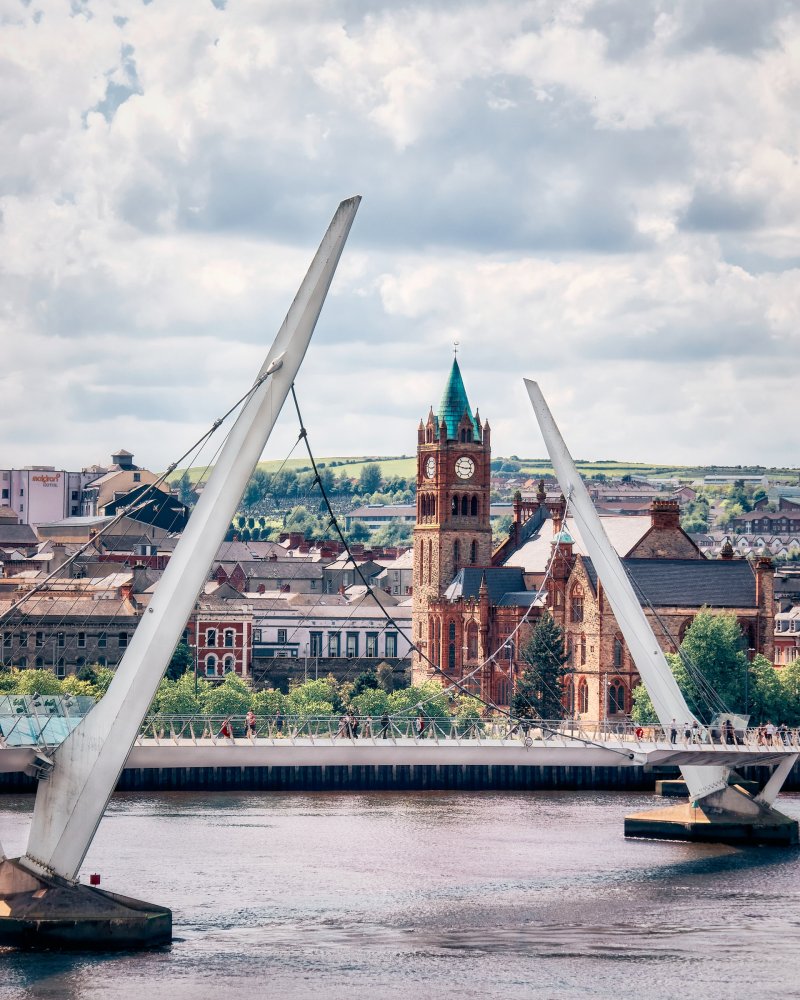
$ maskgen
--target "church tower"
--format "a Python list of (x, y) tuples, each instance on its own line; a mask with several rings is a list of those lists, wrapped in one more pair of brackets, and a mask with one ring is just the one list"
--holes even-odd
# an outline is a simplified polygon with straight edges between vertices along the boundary
[[(425, 422), (421, 421), (418, 430), (417, 465), (417, 505), (414, 538), (413, 626), (415, 643), (421, 652), (439, 666), (442, 637), (431, 634), (428, 605), (441, 597), (460, 569), (471, 566), (491, 566), (490, 491), (490, 429), (488, 423), (481, 424), (478, 412), (471, 413), (458, 363), (455, 357), (437, 414), (431, 409)], [(412, 668), (415, 683), (436, 675), (424, 658), (415, 653)]]

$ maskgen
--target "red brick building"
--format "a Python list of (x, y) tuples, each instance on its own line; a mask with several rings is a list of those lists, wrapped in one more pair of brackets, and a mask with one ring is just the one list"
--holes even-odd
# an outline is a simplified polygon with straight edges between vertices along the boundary
[(184, 632), (184, 639), (195, 655), (198, 675), (210, 679), (222, 679), (226, 673), (233, 672), (242, 677), (250, 677), (253, 640), (253, 621), (252, 608), (243, 602), (232, 599), (233, 593), (226, 598), (200, 598)]

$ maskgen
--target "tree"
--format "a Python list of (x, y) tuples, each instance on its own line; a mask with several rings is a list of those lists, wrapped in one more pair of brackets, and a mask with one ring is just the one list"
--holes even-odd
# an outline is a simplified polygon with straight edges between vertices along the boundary
[(366, 524), (362, 521), (356, 520), (352, 524), (348, 533), (349, 540), (353, 542), (366, 542), (370, 537), (370, 531)]
[(502, 515), (493, 522), (492, 527), (492, 536), (493, 542), (498, 543), (507, 539), (513, 522), (513, 515)]
[(177, 484), (178, 495), (181, 502), (190, 507), (194, 506), (198, 499), (198, 495), (189, 476), (188, 470), (183, 473)]
[(697, 615), (687, 631), (680, 647), (680, 657), (674, 662), (673, 671), (691, 709), (703, 715), (710, 706), (707, 691), (710, 687), (729, 711), (740, 712), (745, 710), (745, 687), (751, 687), (747, 656), (743, 648), (743, 637), (735, 615), (727, 613), (717, 614), (704, 607)]
[(560, 719), (564, 717), (563, 694), (563, 678), (569, 672), (565, 667), (567, 656), (564, 650), (563, 632), (550, 615), (546, 614), (539, 619), (531, 637), (521, 651), (521, 658), (527, 664), (517, 682), (513, 700), (512, 711), (517, 717), (524, 718)]
[(233, 672), (228, 672), (221, 683), (215, 684), (210, 684), (204, 693), (202, 700), (203, 709), (207, 714), (220, 716), (239, 715), (245, 715), (249, 708), (253, 696), (252, 691), (247, 682)]
[(388, 694), (392, 693), (395, 686), (393, 666), (383, 660), (376, 668), (376, 675), (379, 687)]
[(373, 689), (377, 689), (379, 686), (377, 675), (374, 670), (367, 670), (359, 674), (356, 678), (353, 687), (353, 696), (357, 696), (366, 690)]
[(376, 463), (368, 463), (362, 467), (359, 476), (359, 487), (362, 493), (373, 493), (381, 487), (382, 479), (381, 466)]
[(256, 506), (264, 500), (269, 490), (270, 478), (263, 470), (256, 468), (252, 474), (245, 488), (242, 499), (242, 503), (245, 508), (249, 510)]
[(193, 669), (194, 665), (194, 655), (188, 645), (180, 641), (176, 647), (166, 671), (166, 676), (173, 680), (177, 680), (181, 676), (188, 671)]
[(15, 673), (14, 693), (22, 695), (31, 695), (35, 693), (43, 695), (58, 695), (62, 693), (61, 682), (50, 669), (28, 669)]
[(393, 521), (381, 527), (374, 532), (371, 537), (371, 544), (378, 546), (397, 546), (410, 542), (412, 534), (413, 528), (412, 524), (399, 521)]

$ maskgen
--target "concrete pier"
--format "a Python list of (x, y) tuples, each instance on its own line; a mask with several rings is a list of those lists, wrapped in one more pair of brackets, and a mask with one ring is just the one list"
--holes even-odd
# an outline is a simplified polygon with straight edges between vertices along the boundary
[(790, 819), (774, 809), (763, 809), (752, 815), (748, 815), (696, 805), (689, 802), (630, 815), (625, 818), (624, 833), (626, 837), (740, 844), (761, 844), (785, 847), (794, 847), (800, 845), (800, 834), (797, 821)]
[(172, 912), (168, 909), (103, 890), (71, 882), (56, 876), (36, 876), (14, 860), (6, 859), (0, 863), (0, 945), (33, 949), (120, 950), (152, 948), (172, 941)]

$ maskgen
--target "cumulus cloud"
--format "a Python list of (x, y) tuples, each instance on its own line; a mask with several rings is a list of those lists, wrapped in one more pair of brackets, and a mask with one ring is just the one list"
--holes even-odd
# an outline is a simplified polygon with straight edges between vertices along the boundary
[[(116, 0), (43, 6), (0, 0), (5, 56), (0, 67), (0, 299), (2, 464), (90, 465), (123, 444), (154, 468), (167, 464), (247, 387), (339, 199), (360, 192), (365, 198), (297, 388), (318, 453), (410, 453), (417, 421), (439, 397), (456, 339), (470, 399), (492, 423), (497, 453), (543, 453), (518, 376), (539, 377), (576, 455), (672, 461), (792, 463), (795, 448), (786, 414), (798, 344), (798, 120), (800, 15), (789, 0), (566, 0), (558, 5), (542, 0), (419, 0), (402, 6), (376, 0), (201, 0), (171, 4)], [(291, 413), (282, 418), (269, 452), (282, 457), (297, 437)]]

